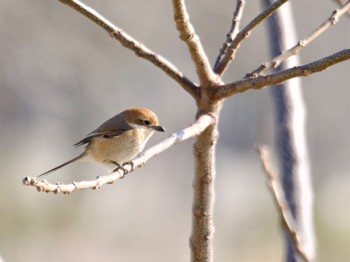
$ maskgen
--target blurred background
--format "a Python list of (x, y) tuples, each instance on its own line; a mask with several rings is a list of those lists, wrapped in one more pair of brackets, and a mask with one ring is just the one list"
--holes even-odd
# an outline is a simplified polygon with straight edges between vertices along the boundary
[[(21, 181), (24, 176), (35, 176), (79, 154), (82, 150), (71, 146), (116, 113), (131, 107), (148, 107), (156, 112), (167, 132), (154, 135), (147, 146), (155, 144), (174, 132), (192, 123), (196, 112), (194, 101), (183, 89), (157, 68), (125, 49), (97, 26), (84, 17), (58, 1), (22, 1), (0, 0), (0, 167), (0, 256), (6, 261), (137, 261), (189, 261), (189, 237), (191, 230), (192, 179), (193, 175), (192, 150), (193, 140), (186, 141), (150, 160), (144, 168), (139, 169), (114, 185), (108, 185), (97, 191), (85, 190), (68, 195), (40, 194), (33, 188), (23, 186)], [(266, 144), (273, 147), (274, 123), (268, 88), (261, 91), (249, 91), (226, 100), (220, 119), (220, 136), (217, 148), (217, 165), (214, 252), (215, 261), (281, 261), (284, 251), (278, 216), (274, 207), (253, 144)], [(318, 246), (318, 255), (321, 261), (345, 261), (350, 259), (350, 174), (349, 61), (302, 80), (307, 110), (307, 131), (315, 198), (315, 223)], [(179, 39), (173, 20), (171, 1), (90, 0), (85, 2), (135, 38), (174, 63), (185, 75), (197, 81), (186, 47)], [(204, 1), (187, 1), (191, 19), (213, 64), (229, 28), (235, 1)], [(242, 45), (233, 64), (225, 74), (225, 81), (237, 80), (268, 59), (266, 40), (266, 24), (261, 24)], [(350, 43), (349, 17), (343, 17), (339, 23), (302, 51), (301, 62), (306, 63), (348, 47)], [(294, 10), (298, 36), (304, 37), (326, 19), (337, 6), (335, 2), (313, 0), (307, 1), (295, 0)], [(106, 171), (99, 166), (82, 162), (70, 166), (46, 177), (50, 182), (92, 179)], [(253, 1), (247, 1), (242, 27), (258, 14), (260, 6)]]

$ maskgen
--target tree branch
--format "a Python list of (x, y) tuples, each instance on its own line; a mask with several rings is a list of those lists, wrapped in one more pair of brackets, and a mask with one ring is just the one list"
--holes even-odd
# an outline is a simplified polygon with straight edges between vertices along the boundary
[(236, 7), (236, 8), (233, 14), (233, 18), (231, 23), (231, 27), (229, 32), (226, 36), (226, 40), (222, 47), (214, 65), (214, 68), (218, 67), (218, 65), (221, 61), (226, 53), (230, 45), (232, 44), (233, 40), (237, 35), (239, 31), (239, 27), (243, 13), (245, 2), (244, 0), (237, 0)]
[(231, 83), (224, 85), (222, 85), (219, 89), (212, 93), (212, 99), (224, 98), (235, 94), (244, 92), (251, 89), (260, 89), (266, 86), (279, 84), (291, 78), (310, 75), (310, 74), (322, 71), (333, 65), (350, 59), (350, 49), (345, 49), (331, 55), (315, 61), (311, 63), (306, 64), (302, 66), (298, 66), (284, 70), (264, 76), (260, 76), (255, 78), (250, 78), (244, 79)]
[(238, 49), (242, 41), (247, 38), (252, 30), (265, 19), (267, 18), (282, 5), (289, 0), (278, 0), (263, 11), (238, 33), (236, 37), (233, 41), (231, 45), (229, 47), (225, 55), (222, 59), (220, 63), (218, 63), (214, 70), (215, 73), (221, 76), (227, 68), (230, 62), (234, 59), (236, 52)]
[(109, 35), (117, 40), (125, 47), (131, 50), (138, 56), (150, 62), (159, 68), (163, 71), (170, 77), (182, 86), (185, 91), (186, 91), (194, 97), (196, 97), (199, 91), (199, 87), (193, 83), (190, 79), (185, 76), (171, 63), (163, 57), (155, 53), (134, 39), (101, 15), (93, 9), (78, 0), (58, 0), (61, 2), (71, 7), (83, 15), (108, 32)]
[[(332, 0), (335, 2), (340, 6), (344, 6), (347, 2), (347, 0)], [(350, 18), (350, 10), (346, 13), (348, 13), (348, 18)]]
[[(199, 135), (209, 126), (215, 122), (215, 118), (208, 114), (203, 114), (190, 126), (171, 135), (166, 139), (145, 151), (145, 152), (137, 157), (132, 161), (133, 165), (125, 165), (124, 168), (127, 172), (132, 172), (134, 168), (138, 168), (141, 167), (151, 158), (166, 150), (172, 146), (191, 138)], [(121, 169), (113, 173), (103, 176), (98, 176), (95, 180), (81, 181), (74, 181), (68, 184), (63, 184), (59, 182), (55, 184), (50, 183), (45, 180), (38, 181), (36, 177), (26, 177), (22, 180), (24, 185), (36, 187), (39, 192), (52, 192), (56, 194), (60, 193), (69, 194), (77, 190), (88, 189), (98, 189), (106, 184), (111, 184), (125, 176), (124, 171)]]
[(268, 185), (279, 214), (283, 226), (293, 242), (295, 249), (303, 260), (303, 261), (308, 262), (309, 260), (307, 256), (302, 247), (296, 224), (287, 201), (285, 197), (284, 192), (278, 179), (278, 175), (275, 173), (270, 165), (268, 150), (265, 148), (259, 148), (258, 146), (257, 150), (259, 154), (261, 163), (264, 171), (268, 179)]
[(198, 35), (196, 35), (195, 31), (192, 25), (189, 20), (189, 16), (186, 8), (184, 0), (173, 0), (174, 17), (177, 29), (180, 34), (180, 39), (184, 41), (187, 45), (191, 56), (196, 68), (196, 71), (200, 81), (202, 87), (210, 86), (216, 82), (217, 77), (212, 70), (207, 56), (199, 39)]
[(331, 16), (325, 21), (307, 37), (299, 42), (291, 48), (285, 51), (281, 54), (277, 56), (269, 62), (264, 63), (259, 67), (250, 73), (245, 76), (247, 77), (255, 77), (263, 74), (268, 70), (277, 68), (281, 63), (290, 57), (297, 54), (305, 47), (309, 44), (329, 28), (337, 23), (340, 17), (347, 13), (350, 9), (350, 0), (340, 9), (333, 11)]

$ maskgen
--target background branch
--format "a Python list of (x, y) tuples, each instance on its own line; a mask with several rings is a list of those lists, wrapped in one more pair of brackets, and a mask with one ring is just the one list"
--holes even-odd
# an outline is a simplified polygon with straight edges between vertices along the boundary
[(195, 98), (198, 93), (199, 88), (190, 79), (185, 76), (171, 63), (163, 57), (158, 54), (153, 52), (142, 44), (141, 44), (129, 35), (113, 24), (93, 9), (78, 0), (58, 0), (61, 2), (71, 7), (83, 15), (108, 32), (108, 34), (117, 40), (125, 47), (133, 51), (138, 56), (150, 62), (159, 68), (163, 71), (170, 77), (182, 86), (184, 90), (185, 90)]
[(272, 196), (278, 211), (283, 226), (290, 236), (293, 241), (296, 250), (302, 259), (306, 262), (310, 261), (307, 256), (301, 244), (299, 235), (298, 234), (298, 229), (296, 225), (296, 221), (294, 219), (289, 205), (286, 199), (277, 174), (275, 173), (270, 165), (269, 156), (267, 149), (262, 147), (258, 147), (257, 150), (260, 156), (261, 163), (264, 171), (268, 179), (268, 184)]
[(241, 42), (248, 37), (251, 31), (259, 24), (268, 17), (274, 12), (282, 5), (289, 0), (278, 0), (263, 11), (256, 17), (246, 26), (239, 32), (228, 49), (225, 55), (224, 56), (214, 69), (214, 72), (219, 75), (222, 75), (227, 68), (230, 62), (234, 59), (236, 52), (237, 51), (239, 47)]
[[(151, 158), (166, 150), (176, 144), (184, 141), (190, 138), (195, 137), (202, 133), (208, 126), (215, 122), (215, 118), (212, 116), (207, 114), (203, 114), (190, 126), (171, 135), (166, 139), (154, 146), (148, 149), (133, 160), (132, 161), (134, 169), (142, 166)], [(115, 172), (104, 176), (98, 176), (95, 180), (81, 181), (75, 181), (68, 184), (64, 184), (59, 182), (55, 184), (50, 183), (45, 180), (38, 181), (37, 178), (31, 177), (26, 177), (22, 180), (24, 185), (36, 187), (39, 192), (48, 192), (69, 194), (76, 190), (89, 189), (97, 189), (106, 184), (113, 184), (115, 181), (124, 177), (124, 173), (121, 169)], [(129, 172), (133, 171), (132, 165), (127, 165), (123, 168)]]
[(305, 47), (309, 44), (324, 32), (339, 21), (340, 17), (347, 13), (350, 9), (350, 0), (341, 9), (333, 11), (331, 16), (325, 21), (307, 37), (299, 42), (291, 48), (285, 51), (279, 55), (269, 62), (264, 63), (259, 67), (249, 74), (246, 75), (246, 77), (255, 77), (263, 74), (267, 71), (271, 69), (277, 68), (281, 63), (290, 57), (297, 54)]
[(270, 74), (265, 76), (261, 76), (254, 78), (243, 79), (232, 83), (227, 84), (222, 86), (219, 91), (212, 94), (213, 98), (220, 97), (222, 98), (230, 96), (237, 93), (241, 93), (253, 89), (260, 89), (266, 86), (279, 84), (287, 80), (295, 77), (306, 76), (318, 72), (322, 71), (333, 65), (350, 59), (350, 49), (345, 49), (331, 55), (307, 64), (279, 71), (279, 72)]

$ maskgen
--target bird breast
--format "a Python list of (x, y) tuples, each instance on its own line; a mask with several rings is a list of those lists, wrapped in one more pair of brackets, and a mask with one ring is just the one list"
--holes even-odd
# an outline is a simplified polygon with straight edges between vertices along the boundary
[(153, 133), (151, 130), (139, 129), (133, 129), (128, 131), (127, 131), (119, 136), (117, 136), (110, 138), (97, 137), (93, 138), (89, 144), (86, 149), (87, 153), (96, 161), (102, 163), (108, 163), (115, 162), (121, 165), (126, 162), (131, 160), (139, 153), (143, 150), (147, 141)]

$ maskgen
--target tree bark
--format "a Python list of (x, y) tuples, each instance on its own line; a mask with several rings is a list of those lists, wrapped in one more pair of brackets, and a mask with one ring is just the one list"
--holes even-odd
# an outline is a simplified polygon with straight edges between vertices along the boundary
[(192, 213), (192, 231), (190, 239), (191, 253), (191, 262), (208, 262), (212, 261), (212, 243), (214, 230), (213, 213), (213, 208), (215, 200), (214, 183), (216, 174), (215, 167), (216, 144), (218, 137), (218, 116), (223, 103), (220, 100), (212, 104), (198, 102), (198, 106), (203, 109), (198, 111), (197, 118), (201, 113), (201, 112), (209, 110), (216, 121), (197, 137), (196, 141), (193, 147), (193, 152), (195, 160), (195, 174), (193, 182), (193, 192), (194, 192)]

